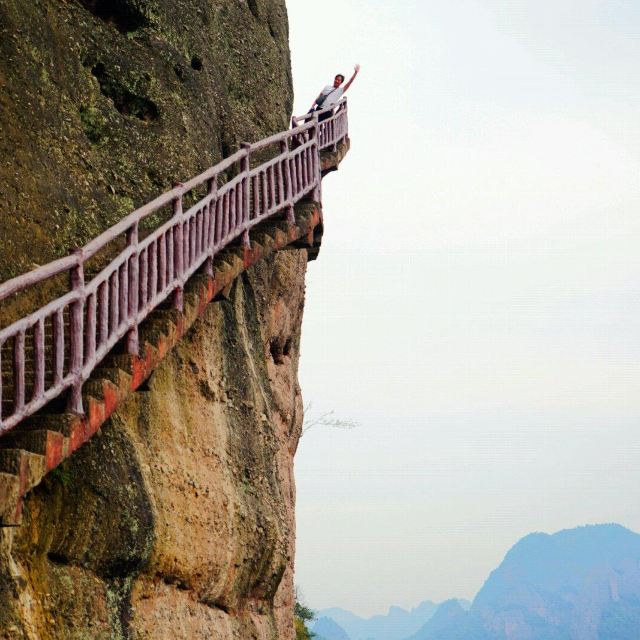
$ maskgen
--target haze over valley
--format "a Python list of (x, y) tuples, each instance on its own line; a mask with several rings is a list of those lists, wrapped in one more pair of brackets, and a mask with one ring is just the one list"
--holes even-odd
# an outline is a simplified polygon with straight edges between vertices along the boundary
[(410, 611), (391, 606), (387, 614), (364, 619), (339, 608), (321, 610), (313, 628), (319, 640), (636, 640), (640, 624), (640, 536), (617, 524), (582, 527), (553, 534), (533, 533), (522, 539), (509, 550), (503, 561), (489, 576), (472, 602), (455, 599), (436, 604), (427, 600)]

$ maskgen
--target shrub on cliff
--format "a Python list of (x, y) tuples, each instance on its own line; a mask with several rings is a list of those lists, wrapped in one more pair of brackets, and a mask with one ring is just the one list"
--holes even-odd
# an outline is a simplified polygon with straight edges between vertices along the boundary
[(294, 616), (296, 636), (296, 640), (310, 640), (316, 635), (308, 629), (307, 624), (315, 618), (315, 613), (309, 608), (297, 601), (296, 602), (294, 608)]

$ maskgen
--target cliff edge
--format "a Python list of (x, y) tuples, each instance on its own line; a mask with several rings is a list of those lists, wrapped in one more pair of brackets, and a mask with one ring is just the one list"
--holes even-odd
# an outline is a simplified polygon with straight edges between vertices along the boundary
[[(236, 280), (227, 299), (213, 305), (146, 382), (89, 442), (27, 497), (22, 527), (0, 531), (0, 637), (37, 639), (196, 638), (293, 638), (294, 455), (301, 429), (302, 409), (297, 370), (307, 254), (294, 249), (267, 257)], [(194, 175), (235, 149), (242, 140), (254, 140), (286, 127), (292, 101), (286, 10), (283, 0), (218, 1), (204, 0), (36, 0), (29, 4), (8, 0), (0, 5), (0, 190), (1, 275), (3, 279), (61, 255), (83, 243), (179, 179)]]

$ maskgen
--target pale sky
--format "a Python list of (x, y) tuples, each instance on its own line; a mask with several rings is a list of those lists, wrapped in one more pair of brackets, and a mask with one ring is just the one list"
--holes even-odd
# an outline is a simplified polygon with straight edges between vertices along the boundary
[(352, 150), (339, 170), (324, 180), (325, 233), (319, 259), (309, 266), (300, 376), (305, 401), (313, 404), (311, 416), (330, 410), (361, 425), (352, 431), (314, 428), (302, 439), (296, 461), (298, 494), (297, 581), (311, 607), (341, 606), (368, 616), (394, 604), (410, 608), (425, 599), (472, 598), (512, 544), (532, 530), (552, 532), (581, 524), (614, 521), (640, 532), (640, 215), (640, 5), (634, 0), (452, 0), (448, 1), (288, 0), (296, 111), (304, 114), (321, 88), (340, 71), (348, 76), (357, 61), (363, 68), (349, 92)]

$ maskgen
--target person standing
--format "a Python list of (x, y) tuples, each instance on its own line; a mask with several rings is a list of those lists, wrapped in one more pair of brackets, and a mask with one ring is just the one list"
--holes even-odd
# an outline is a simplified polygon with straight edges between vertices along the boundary
[(327, 111), (337, 103), (345, 92), (349, 89), (360, 69), (360, 65), (356, 64), (354, 68), (354, 73), (345, 85), (344, 82), (346, 77), (342, 74), (337, 74), (332, 85), (326, 85), (315, 100), (309, 112), (321, 110), (325, 113), (320, 114), (319, 119), (321, 121), (333, 116), (333, 111)]

